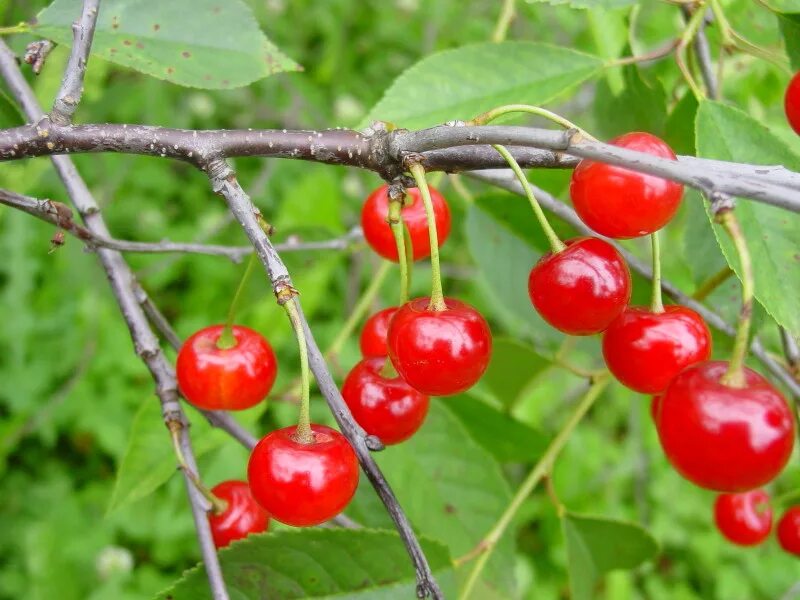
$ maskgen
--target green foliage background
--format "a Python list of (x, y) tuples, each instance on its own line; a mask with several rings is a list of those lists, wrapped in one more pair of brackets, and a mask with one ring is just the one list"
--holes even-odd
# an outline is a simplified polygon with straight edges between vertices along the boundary
[[(0, 459), (0, 598), (123, 600), (150, 597), (167, 588), (199, 558), (182, 482), (176, 475), (148, 373), (132, 352), (130, 339), (97, 260), (73, 240), (49, 255), (52, 227), (5, 208), (0, 217)], [(476, 201), (461, 195), (446, 177), (433, 176), (454, 211), (454, 232), (443, 249), (446, 292), (475, 304), (491, 320), (496, 340), (495, 359), (487, 377), (465, 397), (434, 401), (430, 419), (414, 442), (386, 450), (379, 458), (418, 531), (446, 545), (451, 557), (463, 556), (487, 532), (584, 387), (581, 379), (553, 364), (553, 353), (565, 340), (536, 317), (524, 292), (528, 270), (546, 245), (523, 201), (463, 179)], [(271, 41), (305, 71), (276, 75), (235, 90), (204, 90), (181, 87), (94, 58), (90, 63), (79, 122), (138, 122), (190, 128), (357, 126), (370, 114), (414, 126), (474, 116), (474, 106), (425, 87), (428, 79), (405, 77), (381, 100), (396, 78), (428, 54), (490, 39), (500, 3), (403, 0), (250, 0), (248, 4)], [(756, 600), (780, 598), (799, 578), (798, 563), (770, 542), (746, 551), (724, 542), (711, 524), (712, 495), (683, 482), (665, 463), (649, 415), (649, 400), (613, 384), (572, 438), (556, 466), (552, 482), (561, 502), (573, 512), (638, 522), (661, 544), (657, 559), (631, 571), (611, 573), (595, 591), (598, 599)], [(695, 153), (695, 101), (688, 96), (671, 58), (640, 67), (580, 70), (555, 82), (542, 79), (546, 64), (493, 56), (488, 49), (457, 74), (467, 78), (483, 69), (524, 80), (527, 94), (604, 138), (639, 128), (665, 137), (679, 153)], [(152, 158), (110, 155), (75, 156), (117, 238), (244, 243), (203, 176), (187, 166)], [(242, 159), (235, 162), (242, 180), (283, 240), (295, 234), (311, 240), (335, 237), (357, 224), (361, 200), (380, 181), (373, 175), (323, 165)], [(606, 59), (648, 51), (679, 35), (682, 25), (676, 7), (648, 0), (633, 20), (629, 2), (520, 2), (508, 39), (557, 45)], [(726, 73), (722, 97), (772, 131), (753, 134), (755, 123), (725, 107), (703, 105), (703, 128), (718, 127), (697, 149), (706, 156), (759, 162), (759, 145), (770, 147), (768, 160), (796, 166), (800, 144), (784, 123), (781, 105), (788, 69), (738, 53)], [(559, 518), (544, 491), (534, 492), (498, 548), (475, 598), (566, 598), (568, 551)], [(184, 337), (203, 325), (223, 320), (243, 267), (209, 256), (128, 256), (141, 281)], [(347, 253), (285, 255), (307, 314), (323, 348), (333, 338), (379, 263), (364, 247)], [(680, 215), (665, 231), (664, 275), (689, 293), (726, 264), (698, 197), (689, 192)], [(297, 354), (289, 326), (262, 279), (250, 284), (239, 321), (263, 331), (276, 349), (280, 363), (278, 391), (296, 378)], [(797, 233), (790, 230), (779, 242), (785, 274), (779, 281), (758, 281), (762, 303), (794, 302), (759, 314), (756, 327), (766, 345), (778, 351), (774, 317), (797, 318)], [(244, 478), (247, 452), (190, 414), (204, 480)], [(724, 4), (735, 27), (748, 38), (782, 53), (777, 34), (797, 26), (797, 13), (777, 18), (752, 1), (732, 0)], [(20, 192), (66, 201), (48, 159), (0, 165), (0, 185)], [(241, 416), (258, 433), (293, 422), (295, 406), (276, 400)], [(68, 50), (59, 45), (33, 85), (46, 107), (57, 90)], [(366, 483), (347, 514), (372, 528), (390, 528), (384, 512)], [(0, 0), (0, 25), (30, 19), (47, 4), (42, 0)], [(601, 367), (598, 339), (580, 339), (569, 352), (569, 361), (587, 368)], [(569, 172), (531, 172), (534, 183), (565, 199)], [(737, 284), (731, 279), (708, 300), (731, 320), (736, 311)], [(336, 362), (339, 377), (359, 358), (356, 338), (348, 341)], [(409, 597), (410, 566), (403, 564), (406, 587), (371, 591), (363, 597)], [(776, 494), (793, 489), (800, 476), (793, 462), (771, 491)], [(414, 294), (426, 294), (429, 270), (423, 262), (415, 267)], [(396, 302), (395, 271), (381, 290), (380, 307)], [(394, 96), (413, 84), (417, 106), (398, 105)], [(311, 405), (316, 420), (331, 422), (321, 397)], [(715, 357), (726, 357), (730, 341), (715, 334)], [(645, 281), (636, 279), (635, 301), (645, 302), (649, 292)], [(16, 118), (0, 98), (4, 127)], [(9, 38), (17, 52), (35, 36)], [(626, 243), (647, 260), (646, 242)], [(570, 516), (570, 536), (578, 536), (580, 518)], [(732, 123), (752, 130), (740, 140)], [(570, 235), (569, 226), (555, 222), (560, 234)], [(748, 224), (770, 219), (759, 213)], [(787, 14), (800, 9), (784, 1)]]

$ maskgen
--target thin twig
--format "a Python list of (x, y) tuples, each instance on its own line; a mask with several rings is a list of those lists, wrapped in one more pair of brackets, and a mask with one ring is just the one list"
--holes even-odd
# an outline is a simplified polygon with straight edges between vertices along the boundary
[[(332, 377), (305, 317), (297, 297), (293, 297), (291, 301), (295, 304), (307, 345), (309, 364), (320, 391), (325, 398), (342, 432), (354, 448), (362, 468), (389, 512), (417, 571), (417, 597), (431, 596), (437, 600), (443, 597), (428, 564), (427, 559), (406, 516), (384, 476), (370, 453), (370, 449), (381, 448), (353, 419)], [(224, 160), (219, 159), (211, 162), (208, 166), (209, 177), (213, 190), (222, 196), (254, 246), (277, 296), (284, 294), (286, 289), (293, 289), (290, 276), (284, 264), (258, 223), (258, 211), (239, 183), (232, 169)]]
[[(711, 14), (711, 10), (706, 10), (706, 15), (695, 36), (694, 43), (695, 54), (706, 89), (708, 97), (712, 99), (719, 99), (719, 88), (712, 63), (712, 59), (708, 39), (706, 33), (706, 27)], [(691, 11), (688, 6), (684, 5), (680, 7), (687, 24), (691, 17)], [(722, 49), (720, 52), (720, 62), (722, 59)]]

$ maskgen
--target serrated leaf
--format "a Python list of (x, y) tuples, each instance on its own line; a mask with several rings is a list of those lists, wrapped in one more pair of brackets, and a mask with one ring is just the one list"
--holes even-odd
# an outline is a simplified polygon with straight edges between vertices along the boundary
[[(101, 6), (92, 47), (92, 54), (152, 76), (185, 86), (212, 89), (242, 87), (274, 73), (299, 69), (298, 65), (279, 51), (260, 30), (250, 9), (242, 0), (129, 0), (106, 0)], [(56, 0), (38, 15), (35, 30), (37, 34), (67, 45), (72, 43), (71, 25), (81, 13), (82, 0)]]
[[(797, 299), (800, 295), (800, 228), (794, 215), (779, 208), (741, 199), (736, 206), (736, 215), (741, 225), (752, 258), (755, 281), (755, 296), (773, 318), (795, 335), (800, 334), (800, 314), (797, 310)], [(772, 165), (781, 164), (795, 171), (800, 170), (800, 158), (781, 140), (776, 137), (764, 126), (739, 110), (713, 101), (702, 101), (698, 110), (696, 131), (698, 156), (754, 164)], [(725, 231), (715, 224), (714, 231), (728, 263), (740, 276), (739, 259)]]
[(419, 128), (433, 126), (454, 119), (469, 119), (486, 110), (507, 103), (543, 104), (552, 100), (590, 77), (600, 69), (602, 62), (599, 58), (566, 48), (533, 42), (504, 42), (467, 45), (427, 56), (399, 76), (369, 113), (362, 125), (378, 120), (388, 121), (405, 128)]
[[(354, 599), (358, 598), (397, 599), (415, 597), (415, 574), (407, 553), (398, 535), (390, 530), (304, 529), (253, 535), (220, 551), (219, 557), (228, 590), (232, 598), (243, 600), (318, 598)], [(186, 573), (182, 579), (156, 597), (161, 600), (202, 600), (212, 598), (203, 566), (198, 566)], [(451, 562), (446, 547), (429, 539), (421, 538), (421, 543), (437, 581), (445, 593), (454, 591)]]
[[(470, 551), (492, 527), (510, 502), (511, 492), (498, 464), (490, 454), (473, 440), (458, 419), (440, 402), (433, 400), (424, 426), (410, 440), (381, 452), (376, 458), (416, 530), (445, 543), (453, 556), (461, 556)], [(511, 597), (514, 585), (513, 564), (513, 541), (511, 536), (503, 536), (487, 565), (482, 582), (493, 590), (496, 597)]]
[(603, 574), (620, 569), (632, 569), (653, 558), (658, 553), (658, 544), (650, 534), (636, 524), (602, 518), (584, 516), (567, 513), (562, 516), (562, 527), (566, 541), (570, 583), (573, 600), (590, 600), (595, 597), (594, 586)]
[[(167, 429), (164, 424), (159, 403), (155, 396), (144, 400), (138, 410), (132, 423), (127, 446), (121, 462), (118, 468), (114, 487), (107, 510), (109, 513), (123, 506), (141, 499), (152, 493), (167, 481), (176, 472), (177, 462)], [(225, 442), (224, 434), (218, 430), (213, 430), (203, 418), (196, 418), (192, 424), (192, 435), (195, 456), (199, 456)]]
[(765, 0), (765, 4), (775, 12), (787, 13), (800, 12), (800, 0)]
[(518, 462), (533, 462), (541, 456), (550, 441), (546, 435), (477, 398), (462, 395), (441, 399), (469, 432), (473, 439), (487, 450), (501, 463)]

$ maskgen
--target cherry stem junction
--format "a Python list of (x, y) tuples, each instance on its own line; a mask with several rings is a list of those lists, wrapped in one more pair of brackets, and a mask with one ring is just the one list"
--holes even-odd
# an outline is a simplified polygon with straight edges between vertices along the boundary
[(184, 426), (178, 421), (169, 421), (168, 426), (175, 454), (180, 468), (195, 488), (209, 503), (211, 507), (210, 512), (218, 515), (224, 513), (228, 507), (228, 503), (224, 500), (214, 495), (202, 482), (199, 477), (188, 465), (182, 450), (180, 440), (180, 433)]
[(530, 203), (534, 213), (547, 239), (554, 254), (560, 252), (566, 248), (565, 244), (561, 241), (553, 229), (536, 198), (528, 181), (523, 171), (515, 159), (507, 149), (501, 145), (492, 145), (507, 162), (519, 181)]
[(743, 368), (748, 348), (749, 335), (752, 317), (754, 290), (754, 278), (751, 258), (746, 241), (738, 220), (730, 209), (724, 209), (716, 215), (716, 220), (725, 230), (734, 244), (740, 263), (740, 277), (742, 284), (742, 306), (740, 311), (737, 329), (728, 369), (721, 379), (722, 383), (732, 387), (743, 387), (745, 383)]
[(437, 312), (446, 310), (441, 279), (438, 236), (433, 206), (424, 168), (419, 162), (414, 162), (409, 165), (409, 170), (414, 178), (417, 186), (419, 188), (426, 213), (430, 243), (430, 251), (432, 278), (432, 290), (428, 309)]
[(651, 302), (650, 306), (651, 312), (658, 314), (664, 312), (664, 307), (662, 298), (661, 279), (661, 267), (660, 246), (659, 235), (657, 231), (651, 234), (652, 262), (652, 283)]
[(409, 298), (410, 276), (410, 265), (413, 259), (413, 250), (411, 246), (410, 236), (407, 236), (406, 229), (402, 215), (402, 208), (404, 201), (404, 195), (399, 198), (392, 198), (390, 193), (389, 202), (389, 207), (388, 222), (393, 235), (397, 250), (400, 273), (400, 305), (405, 304)]
[(494, 120), (502, 116), (515, 113), (524, 113), (531, 114), (542, 117), (567, 129), (572, 129), (576, 130), (584, 137), (593, 141), (597, 141), (595, 138), (569, 120), (549, 110), (536, 106), (524, 104), (510, 104), (497, 107), (479, 115), (466, 123), (469, 125), (485, 125)]
[(308, 351), (302, 323), (294, 298), (292, 297), (282, 304), (288, 316), (296, 336), (300, 359), (301, 394), (297, 427), (294, 436), (296, 441), (303, 444), (309, 444), (314, 442), (314, 436), (310, 426), (310, 375), (308, 357)]
[(237, 343), (232, 330), (233, 324), (243, 291), (257, 261), (256, 254), (254, 253), (250, 255), (246, 268), (231, 302), (227, 318), (226, 323), (216, 343), (217, 348), (222, 349), (229, 349), (235, 347)]

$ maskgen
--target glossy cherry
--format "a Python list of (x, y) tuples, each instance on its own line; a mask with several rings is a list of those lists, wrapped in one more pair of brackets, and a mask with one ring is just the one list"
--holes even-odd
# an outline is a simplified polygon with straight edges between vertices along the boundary
[(665, 307), (662, 313), (655, 313), (645, 307), (629, 306), (609, 326), (603, 334), (602, 349), (606, 364), (613, 375), (626, 386), (641, 393), (652, 394), (663, 392), (674, 377), (689, 365), (708, 360), (711, 350), (711, 337), (709, 329), (700, 315), (687, 307), (673, 305)]
[(688, 367), (671, 382), (662, 397), (658, 422), (658, 430), (662, 446), (668, 459), (680, 474), (700, 487), (723, 492), (742, 492), (764, 485), (776, 477), (789, 459), (794, 444), (794, 423), (792, 413), (782, 395), (763, 376), (744, 367), (745, 385), (739, 389), (720, 382), (728, 367), (725, 361), (708, 361)]
[(732, 494), (720, 494), (717, 498), (714, 505), (714, 517), (717, 528), (728, 540), (738, 545), (747, 546), (758, 545), (768, 537), (772, 526), (772, 512), (769, 495), (763, 490), (758, 489), (745, 492)]
[(400, 377), (384, 377), (381, 372), (386, 360), (384, 356), (365, 359), (356, 364), (347, 376), (342, 387), (342, 395), (354, 418), (368, 434), (377, 436), (384, 444), (396, 444), (409, 438), (420, 428), (427, 414), (429, 405), (429, 397), (411, 387)]
[(786, 116), (789, 123), (792, 128), (796, 133), (800, 134), (800, 71), (793, 76), (787, 87), (785, 95), (784, 104)]
[(413, 388), (427, 395), (438, 396), (452, 395), (465, 391), (477, 382), (486, 370), (491, 355), (492, 339), (488, 324), (477, 310), (464, 302), (445, 297), (446, 311), (433, 311), (428, 308), (429, 298), (417, 298), (400, 307), (391, 322), (387, 339), (390, 359), (401, 377)]
[(252, 533), (260, 533), (268, 530), (269, 522), (268, 514), (256, 501), (253, 497), (246, 481), (230, 480), (219, 483), (211, 490), (212, 494), (226, 503), (227, 507), (221, 514), (209, 513), (209, 522), (213, 539), (216, 547), (221, 548)]
[(779, 521), (777, 527), (777, 536), (779, 544), (785, 551), (800, 557), (800, 506), (793, 506), (786, 510)]
[(544, 320), (558, 330), (573, 335), (590, 335), (603, 331), (626, 307), (631, 295), (631, 277), (626, 263), (618, 251), (608, 243), (598, 238), (584, 237), (565, 241), (567, 248), (557, 253), (547, 253), (537, 263), (530, 272), (528, 283), (529, 296), (534, 307)]
[[(609, 237), (621, 239), (639, 237), (661, 229), (673, 216), (679, 207), (683, 192), (683, 185), (656, 176), (640, 173), (621, 167), (584, 159), (576, 167), (571, 178), (570, 195), (576, 211), (585, 224), (598, 233)], [(675, 154), (667, 144), (657, 137), (647, 133), (632, 132), (611, 140), (610, 144), (667, 159), (676, 160)]]
[(373, 357), (384, 357), (388, 355), (386, 340), (390, 321), (397, 310), (397, 307), (391, 307), (382, 310), (369, 317), (365, 323), (361, 332), (360, 339), (360, 347), (362, 355), (366, 358)]
[(176, 374), (180, 390), (187, 400), (197, 407), (209, 410), (239, 410), (249, 408), (264, 399), (271, 389), (277, 375), (277, 360), (269, 343), (257, 331), (241, 326), (232, 326), (232, 332), (237, 344), (233, 348), (221, 349), (216, 346), (223, 328), (222, 324), (201, 329), (185, 341), (178, 354), (176, 366)]
[[(382, 185), (370, 194), (362, 207), (361, 222), (364, 235), (367, 242), (376, 253), (389, 260), (398, 261), (397, 249), (393, 234), (387, 221), (389, 208), (388, 185)], [(430, 256), (430, 245), (426, 214), (420, 191), (416, 188), (411, 188), (406, 191), (406, 203), (401, 210), (402, 217), (408, 229), (413, 247), (413, 259), (417, 260)], [(444, 244), (450, 232), (451, 218), (449, 207), (443, 196), (433, 187), (429, 186), (438, 237), (439, 246)]]
[(358, 462), (355, 452), (345, 437), (340, 432), (323, 425), (311, 424), (315, 439), (313, 443), (303, 444), (294, 438), (296, 426), (276, 430), (263, 437), (252, 451), (248, 466), (248, 480), (253, 495), (262, 507), (276, 520), (296, 527), (317, 525), (334, 517), (345, 508), (355, 493), (358, 482)]

